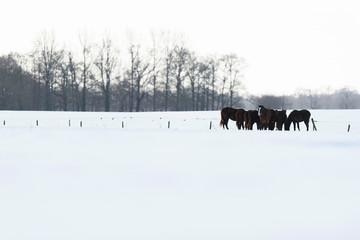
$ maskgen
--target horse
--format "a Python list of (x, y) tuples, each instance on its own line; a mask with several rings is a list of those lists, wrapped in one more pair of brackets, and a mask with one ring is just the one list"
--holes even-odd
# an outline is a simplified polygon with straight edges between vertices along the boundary
[(248, 110), (245, 115), (245, 123), (247, 127), (247, 129), (252, 130), (253, 128), (253, 124), (255, 123), (257, 124), (257, 128), (258, 130), (261, 129), (260, 123), (260, 119), (257, 110)]
[(285, 123), (287, 119), (286, 110), (280, 110), (282, 111), (276, 110), (275, 111), (276, 126), (277, 130), (282, 130), (282, 127)]
[(225, 128), (228, 129), (228, 123), (229, 119), (236, 121), (236, 119), (235, 114), (238, 109), (235, 109), (230, 107), (226, 107), (221, 110), (221, 117), (220, 126), (222, 126), (224, 130)]
[(238, 109), (235, 114), (236, 124), (236, 125), (239, 130), (244, 129), (244, 119), (246, 111), (243, 109)]
[(260, 123), (262, 127), (262, 129), (265, 129), (274, 130), (275, 126), (276, 119), (275, 118), (275, 111), (272, 109), (268, 109), (266, 108), (262, 105), (258, 105), (258, 112), (260, 119)]
[(298, 129), (300, 132), (299, 122), (305, 121), (304, 122), (307, 128), (307, 132), (309, 129), (309, 121), (311, 114), (308, 110), (304, 109), (305, 110), (293, 110), (289, 115), (285, 123), (285, 130), (290, 130), (290, 126), (292, 122), (294, 126), (294, 131), (296, 131), (296, 124)]

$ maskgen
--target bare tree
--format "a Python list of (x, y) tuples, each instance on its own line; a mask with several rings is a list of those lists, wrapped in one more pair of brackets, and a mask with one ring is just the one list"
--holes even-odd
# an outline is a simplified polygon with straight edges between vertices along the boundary
[(238, 89), (241, 86), (243, 77), (242, 70), (246, 67), (245, 60), (242, 58), (238, 58), (237, 54), (230, 54), (223, 56), (222, 60), (224, 69), (223, 68), (224, 77), (223, 84), (228, 83), (229, 98), (229, 102), (230, 106), (233, 106), (234, 94)]
[[(68, 92), (71, 81), (71, 74), (70, 70), (71, 64), (67, 63), (69, 62), (64, 62), (60, 65), (61, 73), (61, 74), (59, 78), (59, 86), (60, 88), (63, 111), (68, 111)], [(71, 55), (69, 53), (69, 59), (71, 59)]]
[(164, 44), (164, 89), (165, 93), (164, 94), (164, 110), (167, 111), (169, 106), (170, 89), (171, 81), (171, 74), (173, 65), (174, 57), (174, 52), (171, 46), (170, 36), (169, 32), (165, 32), (164, 34), (163, 32)]
[(160, 65), (161, 60), (159, 42), (159, 36), (154, 32), (151, 33), (152, 43), (152, 47), (150, 51), (151, 63), (151, 84), (153, 88), (152, 105), (152, 110), (155, 111), (157, 110), (157, 97), (159, 77), (160, 71), (161, 69), (159, 65)]
[(50, 33), (43, 31), (36, 43), (35, 49), (32, 56), (33, 56), (36, 65), (36, 69), (38, 73), (40, 78), (43, 82), (45, 86), (45, 110), (53, 110), (54, 104), (54, 91), (55, 81), (57, 77), (59, 66), (62, 60), (63, 56), (63, 51), (58, 50), (56, 45), (54, 33)]
[(180, 110), (180, 105), (182, 92), (184, 87), (183, 84), (186, 76), (188, 64), (190, 59), (190, 51), (185, 47), (183, 42), (179, 42), (175, 47), (174, 50), (174, 54), (173, 69), (176, 81), (176, 94), (175, 109), (176, 111)]
[[(201, 90), (202, 94), (201, 107), (202, 110), (209, 110), (209, 104), (211, 81), (211, 66), (210, 66), (208, 61), (201, 61), (199, 65), (199, 82), (201, 77)], [(200, 95), (200, 82), (198, 87), (199, 91), (198, 90), (198, 95)], [(196, 104), (199, 104), (200, 100), (200, 96), (198, 96), (198, 103)]]
[(87, 107), (87, 99), (88, 83), (90, 79), (91, 72), (90, 72), (93, 61), (92, 52), (92, 46), (89, 42), (88, 35), (85, 33), (79, 35), (79, 38), (81, 46), (81, 57), (82, 59), (80, 67), (81, 71), (81, 80), (82, 84), (81, 97), (81, 111), (86, 111)]
[(199, 69), (200, 64), (197, 60), (195, 56), (196, 55), (193, 55), (189, 56), (189, 62), (192, 62), (187, 70), (186, 76), (190, 79), (191, 92), (192, 111), (196, 110), (197, 106), (196, 101), (196, 90), (198, 83), (199, 85), (199, 80), (200, 76)]
[(80, 101), (81, 103), (80, 95), (79, 86), (78, 72), (79, 65), (75, 62), (73, 54), (71, 52), (69, 53), (68, 66), (70, 74), (70, 92), (71, 90), (70, 96), (71, 94), (72, 110), (75, 111), (79, 111), (80, 109)]
[(104, 108), (106, 112), (110, 112), (110, 96), (111, 82), (114, 78), (113, 74), (115, 69), (117, 65), (118, 57), (117, 52), (113, 46), (113, 42), (110, 37), (109, 33), (107, 33), (102, 42), (102, 44), (99, 50), (98, 57), (95, 64), (99, 70), (100, 74), (100, 85), (104, 98)]
[(219, 65), (219, 61), (216, 57), (212, 56), (214, 57), (209, 57), (208, 61), (207, 59), (207, 64), (209, 67), (210, 88), (211, 94), (211, 110), (215, 110), (215, 93), (217, 92), (216, 89), (217, 78)]
[(149, 75), (149, 64), (140, 54), (140, 46), (135, 44), (132, 33), (128, 34), (129, 40), (129, 45), (128, 49), (130, 57), (130, 69), (126, 70), (125, 73), (129, 83), (129, 110), (132, 111), (134, 110), (134, 103), (135, 105), (135, 111), (140, 111), (140, 106), (143, 99), (145, 95), (145, 88), (149, 83), (150, 80)]

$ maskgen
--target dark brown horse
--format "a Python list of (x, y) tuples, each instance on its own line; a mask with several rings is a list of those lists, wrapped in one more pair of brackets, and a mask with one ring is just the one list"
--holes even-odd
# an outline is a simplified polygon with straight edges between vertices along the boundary
[(245, 111), (246, 112), (244, 109), (238, 109), (235, 114), (236, 121), (236, 125), (239, 130), (244, 129)]
[(260, 118), (260, 122), (262, 129), (265, 129), (274, 130), (275, 126), (276, 119), (275, 118), (275, 111), (272, 109), (268, 109), (263, 106), (264, 105), (259, 105), (258, 112)]
[(225, 129), (226, 126), (226, 129), (230, 129), (228, 127), (228, 123), (229, 119), (236, 121), (236, 119), (235, 114), (238, 109), (235, 109), (230, 107), (226, 107), (221, 110), (221, 117), (220, 126), (221, 126)]
[(279, 130), (281, 131), (283, 126), (285, 123), (287, 119), (286, 110), (275, 110), (276, 127), (278, 131)]
[(245, 116), (245, 120), (246, 128), (250, 130), (254, 129), (253, 128), (253, 124), (255, 123), (257, 124), (257, 128), (258, 130), (261, 129), (260, 123), (260, 119), (257, 110), (247, 110)]
[(300, 132), (299, 122), (305, 121), (304, 122), (307, 128), (307, 132), (309, 129), (309, 120), (311, 115), (309, 111), (307, 110), (293, 110), (289, 115), (285, 123), (285, 130), (290, 130), (290, 126), (292, 122), (294, 126), (294, 131), (296, 131), (296, 124), (298, 129)]

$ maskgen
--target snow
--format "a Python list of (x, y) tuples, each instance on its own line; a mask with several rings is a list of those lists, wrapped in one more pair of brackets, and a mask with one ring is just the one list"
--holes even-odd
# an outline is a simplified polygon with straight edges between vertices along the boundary
[[(238, 131), (233, 121), (229, 122), (230, 131), (219, 128), (220, 115), (218, 111), (198, 112), (108, 113), (40, 112), (22, 112), (0, 111), (0, 239), (58, 240), (63, 239), (154, 239), (158, 240), (179, 239), (240, 239), (259, 240), (277, 239), (359, 239), (360, 205), (360, 147), (360, 110), (312, 110), (312, 116), (316, 122), (318, 131), (305, 131), (305, 125), (300, 123), (301, 131), (271, 131)], [(348, 123), (351, 127), (347, 133)]]

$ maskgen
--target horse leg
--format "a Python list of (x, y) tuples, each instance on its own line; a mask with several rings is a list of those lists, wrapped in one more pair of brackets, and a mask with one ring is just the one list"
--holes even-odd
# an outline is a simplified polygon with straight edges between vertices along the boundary
[(241, 129), (240, 122), (241, 121), (236, 121), (236, 125), (239, 131)]
[(230, 129), (228, 127), (228, 119), (224, 119), (223, 122), (223, 128), (224, 130), (226, 126), (226, 129)]
[(269, 126), (269, 130), (273, 131), (275, 128), (275, 122), (270, 122)]
[(300, 132), (299, 122), (297, 122), (297, 127)]
[(294, 120), (293, 124), (294, 128), (294, 131), (296, 131), (296, 124)]
[(305, 124), (307, 128), (307, 132), (309, 129), (309, 121), (305, 121)]

